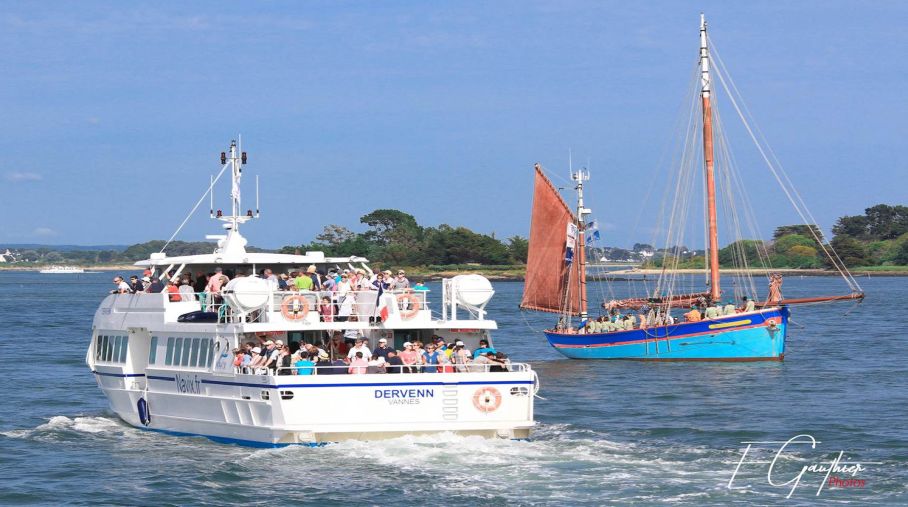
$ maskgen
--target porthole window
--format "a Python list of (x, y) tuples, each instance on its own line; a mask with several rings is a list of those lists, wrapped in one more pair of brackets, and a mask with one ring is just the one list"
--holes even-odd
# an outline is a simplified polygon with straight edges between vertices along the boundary
[(284, 391), (280, 391), (280, 395), (282, 400), (289, 400), (293, 399), (294, 395), (293, 391), (286, 390)]

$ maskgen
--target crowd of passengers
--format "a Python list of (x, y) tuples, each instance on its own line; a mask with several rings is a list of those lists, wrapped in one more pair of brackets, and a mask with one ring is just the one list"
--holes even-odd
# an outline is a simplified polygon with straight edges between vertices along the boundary
[[(568, 334), (585, 334), (604, 333), (637, 329), (645, 329), (675, 324), (676, 322), (670, 311), (665, 312), (660, 308), (653, 308), (644, 305), (636, 312), (623, 313), (617, 308), (610, 308), (607, 315), (589, 318), (578, 327), (573, 327), (560, 322), (556, 327), (556, 331)], [(692, 304), (689, 312), (683, 314), (683, 322), (698, 322), (704, 320), (709, 320), (755, 310), (755, 301), (744, 296), (740, 307), (736, 307), (732, 301), (728, 301), (723, 305), (718, 301), (710, 304), (704, 299)]]
[[(270, 269), (265, 269), (254, 276), (238, 270), (232, 277), (255, 276), (266, 280), (273, 290), (290, 292), (315, 291), (325, 294), (319, 312), (325, 317), (350, 317), (355, 300), (346, 295), (362, 291), (375, 291), (379, 297), (386, 291), (402, 291), (407, 290), (422, 291), (429, 290), (422, 281), (411, 286), (404, 270), (398, 270), (396, 277), (391, 270), (375, 272), (361, 268), (345, 269), (331, 268), (324, 274), (317, 271), (316, 266), (310, 265), (306, 271), (293, 271), (277, 275)], [(169, 301), (193, 301), (198, 296), (207, 306), (216, 305), (221, 302), (221, 291), (232, 278), (219, 267), (212, 272), (197, 274), (194, 280), (189, 272), (176, 277), (166, 272), (163, 277), (154, 276), (151, 270), (146, 269), (141, 278), (136, 275), (131, 276), (128, 282), (121, 276), (114, 277), (113, 283), (118, 287), (110, 293), (169, 293)]]
[(370, 374), (481, 372), (501, 372), (510, 370), (510, 362), (507, 355), (490, 347), (487, 339), (480, 340), (478, 349), (471, 352), (462, 341), (447, 342), (441, 337), (434, 334), (426, 345), (422, 341), (405, 342), (401, 351), (388, 346), (386, 338), (379, 339), (377, 347), (370, 349), (368, 340), (361, 336), (352, 341), (337, 330), (323, 348), (309, 343), (293, 342), (286, 344), (282, 341), (258, 337), (258, 342), (250, 341), (234, 351), (234, 368), (237, 373), (284, 375)]

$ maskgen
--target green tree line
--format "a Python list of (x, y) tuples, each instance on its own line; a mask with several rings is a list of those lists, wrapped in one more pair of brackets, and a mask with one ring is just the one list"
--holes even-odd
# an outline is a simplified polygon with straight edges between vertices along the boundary
[[(879, 204), (866, 209), (864, 215), (839, 217), (832, 229), (834, 237), (826, 245), (824, 235), (816, 225), (787, 225), (776, 228), (772, 241), (754, 240), (740, 240), (730, 244), (720, 250), (719, 257), (721, 267), (744, 267), (740, 259), (746, 258), (752, 267), (760, 267), (765, 259), (773, 268), (832, 268), (832, 263), (822, 250), (835, 251), (847, 267), (890, 266), (908, 266), (908, 206)], [(667, 256), (655, 259), (649, 264), (658, 267), (665, 265), (686, 268), (699, 268), (705, 265), (706, 259), (702, 256), (678, 260)], [(823, 247), (816, 239), (824, 242)]]
[(526, 263), (528, 243), (524, 237), (514, 236), (503, 242), (494, 236), (475, 232), (465, 227), (455, 227), (445, 224), (434, 227), (422, 227), (411, 214), (393, 209), (379, 209), (361, 217), (360, 222), (368, 227), (363, 233), (356, 233), (343, 226), (333, 224), (326, 226), (312, 243), (286, 246), (280, 249), (280, 253), (292, 253), (310, 251), (321, 251), (330, 256), (346, 256), (355, 255), (367, 257), (370, 261), (386, 265), (405, 266), (479, 264), (486, 265), (509, 265)]

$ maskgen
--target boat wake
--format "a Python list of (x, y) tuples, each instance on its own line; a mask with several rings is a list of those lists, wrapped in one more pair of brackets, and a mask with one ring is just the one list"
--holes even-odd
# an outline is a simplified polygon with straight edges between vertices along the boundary
[(109, 438), (125, 437), (127, 433), (133, 434), (136, 430), (119, 421), (116, 417), (94, 416), (77, 416), (72, 418), (60, 415), (52, 417), (45, 423), (31, 429), (18, 429), (0, 432), (0, 434), (9, 438), (42, 440), (43, 441), (55, 441), (77, 439), (83, 438), (87, 435), (103, 435)]
[[(403, 437), (378, 441), (346, 441), (315, 448), (293, 446), (275, 449), (259, 449), (214, 443), (202, 438), (174, 437), (129, 427), (114, 416), (98, 415), (56, 416), (33, 428), (0, 432), (4, 437), (57, 445), (82, 446), (88, 443), (109, 447), (110, 451), (140, 452), (145, 460), (148, 480), (166, 480), (166, 464), (179, 466), (186, 490), (197, 493), (206, 484), (218, 482), (219, 478), (277, 477), (292, 470), (295, 475), (333, 478), (309, 482), (298, 500), (332, 502), (369, 502), (376, 491), (416, 498), (443, 497), (447, 505), (471, 505), (478, 502), (599, 504), (611, 502), (645, 503), (670, 501), (688, 505), (736, 500), (756, 493), (752, 490), (731, 492), (724, 487), (739, 452), (734, 449), (720, 449), (655, 438), (621, 442), (604, 430), (577, 427), (569, 424), (540, 424), (529, 441), (496, 440), (448, 433)], [(368, 478), (369, 488), (336, 489), (337, 483), (357, 482)], [(232, 501), (255, 501), (254, 495), (233, 491)], [(212, 503), (225, 500), (220, 496), (211, 496)]]

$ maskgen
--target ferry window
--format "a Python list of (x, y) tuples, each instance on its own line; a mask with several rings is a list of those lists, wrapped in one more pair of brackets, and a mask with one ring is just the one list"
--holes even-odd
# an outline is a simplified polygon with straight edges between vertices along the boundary
[(175, 338), (174, 351), (174, 355), (172, 363), (175, 366), (181, 365), (180, 364), (182, 348), (183, 338)]
[(151, 339), (149, 353), (148, 361), (149, 365), (154, 365), (156, 361), (156, 349), (157, 347), (158, 337), (154, 335)]
[(127, 336), (123, 336), (122, 339), (121, 347), (119, 356), (118, 361), (122, 363), (126, 362), (129, 337)]
[(173, 337), (169, 337), (167, 341), (167, 347), (165, 359), (165, 365), (169, 366), (173, 364), (174, 347), (174, 343), (175, 339)]
[(113, 336), (113, 345), (110, 360), (115, 362), (119, 359), (122, 342), (122, 336)]
[(192, 345), (192, 340), (189, 338), (183, 338), (183, 348), (181, 356), (180, 365), (185, 366), (189, 365), (190, 353)]
[(201, 348), (203, 340), (199, 338), (194, 338), (192, 344), (192, 354), (190, 364), (190, 366), (198, 367), (203, 361), (202, 352)]
[(102, 340), (103, 336), (102, 335), (98, 335), (96, 339), (96, 347), (95, 356), (96, 360), (100, 360), (102, 355)]
[(211, 365), (212, 359), (212, 353), (213, 349), (212, 344), (212, 340), (208, 339), (202, 339), (202, 347), (200, 353), (200, 366), (207, 368)]
[(112, 336), (105, 335), (105, 341), (104, 354), (103, 361), (110, 361), (112, 357), (112, 353), (114, 345)]

